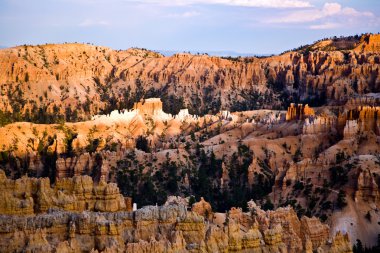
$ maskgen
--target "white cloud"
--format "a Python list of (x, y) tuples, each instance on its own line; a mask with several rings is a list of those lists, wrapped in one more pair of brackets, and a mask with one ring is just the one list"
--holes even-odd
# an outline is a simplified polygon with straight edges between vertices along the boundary
[(321, 24), (311, 25), (309, 28), (313, 30), (320, 30), (333, 29), (341, 27), (341, 25), (337, 23), (325, 23)]
[(183, 5), (206, 4), (213, 4), (222, 5), (235, 6), (250, 7), (273, 8), (304, 8), (312, 6), (309, 1), (301, 0), (138, 0), (138, 2), (147, 3), (151, 3), (165, 5)]
[(78, 24), (78, 26), (84, 27), (97, 26), (105, 26), (109, 25), (109, 22), (102, 20), (85, 19), (85, 20)]
[(167, 17), (174, 18), (189, 18), (197, 16), (198, 16), (202, 13), (195, 11), (188, 11), (183, 13), (179, 13), (171, 14), (167, 15)]
[(343, 7), (338, 3), (325, 3), (322, 8), (316, 8), (316, 7), (305, 10), (301, 10), (293, 11), (285, 16), (279, 17), (272, 19), (266, 20), (265, 23), (297, 23), (318, 22), (316, 21), (322, 22), (322, 24), (314, 25), (314, 29), (318, 29), (318, 27), (325, 27), (324, 29), (328, 29), (327, 27), (336, 28), (331, 25), (333, 24), (337, 25), (337, 20), (332, 23), (332, 19), (338, 19), (341, 21), (344, 19), (349, 19), (351, 20), (366, 17), (366, 18), (370, 17), (375, 18), (374, 14), (370, 12), (360, 12), (352, 8), (347, 7)]
[(342, 6), (340, 4), (336, 3), (325, 3), (322, 10), (323, 15), (328, 16), (334, 15), (340, 13), (342, 9)]

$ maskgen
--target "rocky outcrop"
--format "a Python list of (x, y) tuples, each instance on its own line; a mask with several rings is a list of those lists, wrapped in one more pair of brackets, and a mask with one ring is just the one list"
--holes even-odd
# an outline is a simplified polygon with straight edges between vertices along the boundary
[(319, 219), (315, 217), (309, 218), (305, 216), (301, 218), (301, 227), (303, 242), (305, 243), (308, 238), (311, 242), (313, 247), (313, 249), (315, 249), (326, 244), (326, 243), (329, 238), (329, 226), (321, 223)]
[(345, 140), (346, 139), (355, 138), (357, 135), (359, 131), (359, 126), (357, 122), (357, 120), (347, 120), (345, 125), (343, 135)]
[(161, 98), (148, 98), (150, 99), (145, 99), (141, 101), (134, 104), (134, 110), (138, 110), (139, 112), (140, 113), (144, 115), (144, 114), (152, 116), (162, 112), (162, 103), (160, 99)]
[(94, 163), (93, 158), (89, 153), (85, 153), (75, 157), (62, 158), (58, 158), (56, 162), (56, 177), (59, 178), (63, 178), (82, 175), (85, 170), (89, 171), (93, 169)]
[(269, 240), (270, 241), (276, 240), (276, 231), (282, 235), (282, 240), (285, 244), (289, 252), (300, 252), (309, 248), (315, 250), (320, 247), (327, 244), (329, 237), (329, 226), (324, 224), (316, 217), (310, 218), (304, 216), (299, 220), (294, 210), (290, 207), (280, 208), (274, 211), (269, 211), (265, 212), (258, 207), (252, 200), (249, 204), (250, 211), (254, 213), (260, 227), (260, 230), (267, 231)]
[(367, 133), (371, 132), (377, 135), (380, 135), (380, 106), (359, 106), (354, 109), (348, 110), (344, 115), (340, 117), (341, 122), (342, 121), (346, 120), (346, 124), (344, 128), (344, 138), (351, 138), (360, 133)]
[(90, 176), (76, 176), (72, 178), (58, 179), (53, 187), (50, 186), (50, 182), (48, 178), (31, 178), (25, 177), (15, 180), (7, 179), (5, 175), (4, 171), (0, 170), (0, 192), (2, 201), (0, 203), (0, 214), (28, 215), (41, 213), (53, 208), (57, 208), (69, 211), (79, 211), (89, 210), (107, 212), (115, 212), (127, 209), (124, 197), (120, 194), (116, 184), (112, 183), (108, 184), (103, 181), (101, 181), (95, 186)]
[[(325, 238), (319, 235), (321, 224), (315, 220), (311, 222), (298, 219), (291, 207), (266, 212), (251, 203), (251, 212), (243, 213), (239, 210), (231, 211), (224, 224), (214, 224), (211, 220), (207, 221), (201, 216), (195, 212), (187, 210), (186, 206), (173, 203), (161, 207), (155, 206), (147, 206), (132, 212), (119, 211), (115, 212), (96, 212), (92, 211), (76, 212), (51, 209), (47, 212), (38, 214), (34, 216), (14, 215), (0, 215), (0, 248), (2, 252), (18, 252), (22, 251), (31, 252), (39, 251), (54, 252), (88, 252), (92, 250), (103, 252), (234, 252), (301, 252), (310, 247), (311, 240), (314, 249), (317, 245), (333, 249), (335, 253), (346, 252), (349, 241), (348, 237), (340, 234), (333, 238), (333, 245), (326, 243)], [(311, 239), (301, 243), (301, 241), (304, 236)], [(300, 226), (306, 230), (300, 231)], [(242, 221), (241, 216), (246, 216)], [(247, 227), (248, 222), (252, 224)]]
[(371, 53), (380, 51), (380, 34), (373, 34), (375, 35), (369, 34), (365, 34), (367, 35), (362, 36), (359, 43), (355, 49), (353, 50), (356, 52), (371, 52)]
[(168, 121), (176, 119), (182, 122), (187, 121), (196, 121), (198, 118), (198, 116), (189, 114), (188, 109), (180, 109), (179, 113), (175, 115), (170, 114), (163, 111), (163, 106), (162, 102), (160, 98), (150, 98), (146, 99), (143, 99), (139, 102), (134, 103), (133, 110), (113, 110), (110, 114), (104, 115), (96, 115), (92, 117), (92, 120), (98, 123), (107, 122), (113, 122), (124, 123), (134, 121), (141, 119)]
[(303, 127), (303, 134), (319, 134), (324, 133), (322, 134), (336, 132), (335, 126), (336, 122), (334, 118), (330, 117), (319, 116), (315, 117), (306, 118)]
[(345, 107), (349, 108), (350, 109), (354, 109), (360, 106), (376, 106), (380, 105), (380, 95), (376, 93), (371, 93), (373, 94), (368, 94), (360, 96), (356, 96), (349, 99), (345, 105)]
[[(23, 46), (0, 50), (0, 83), (4, 84), (0, 102), (0, 109), (10, 111), (21, 107), (21, 112), (31, 115), (41, 108), (50, 113), (65, 115), (66, 108), (75, 109), (78, 117), (68, 117), (69, 120), (88, 119), (105, 109), (132, 109), (131, 101), (141, 98), (140, 94), (162, 92), (170, 97), (165, 101), (173, 106), (180, 97), (189, 108), (195, 111), (205, 113), (212, 109), (208, 106), (213, 103), (224, 109), (235, 111), (260, 107), (271, 108), (283, 106), (278, 90), (286, 91), (286, 99), (295, 96), (300, 100), (335, 101), (346, 101), (355, 94), (364, 94), (379, 91), (379, 62), (378, 35), (365, 35), (362, 39), (364, 47), (360, 45), (356, 51), (342, 52), (321, 49), (307, 53), (299, 52), (291, 52), (276, 56), (261, 58), (226, 59), (204, 55), (178, 54), (168, 57), (147, 50), (133, 49), (118, 51), (103, 47), (78, 44)], [(7, 95), (19, 91), (20, 101), (27, 101), (20, 103)]]
[(314, 116), (315, 114), (314, 110), (311, 108), (306, 104), (305, 106), (301, 104), (296, 105), (293, 103), (291, 103), (290, 108), (289, 106), (286, 115), (286, 119), (287, 121), (296, 120), (301, 120), (305, 119), (309, 116)]
[(77, 156), (69, 157), (61, 157), (56, 160), (56, 178), (66, 178), (75, 176), (86, 175), (92, 175), (94, 180), (98, 181), (103, 177), (107, 182), (109, 179), (109, 174), (112, 168), (117, 166), (117, 161), (123, 159), (125, 155), (125, 149), (115, 151), (102, 151), (90, 154), (86, 152)]
[(192, 207), (192, 211), (206, 218), (207, 219), (211, 219), (213, 215), (212, 208), (210, 204), (211, 203), (206, 202), (202, 196), (201, 199), (199, 202), (194, 203)]
[(357, 189), (355, 193), (355, 201), (374, 202), (376, 203), (379, 199), (380, 195), (379, 192), (379, 188), (376, 182), (376, 178), (375, 177), (371, 172), (371, 170), (367, 168), (368, 169), (363, 169), (359, 170), (359, 175), (357, 179)]
[(350, 238), (349, 240), (348, 234), (343, 234), (343, 233), (339, 231), (335, 236), (332, 241), (332, 243), (329, 253), (338, 253), (336, 252), (345, 253), (351, 253), (353, 252), (351, 243), (350, 242)]

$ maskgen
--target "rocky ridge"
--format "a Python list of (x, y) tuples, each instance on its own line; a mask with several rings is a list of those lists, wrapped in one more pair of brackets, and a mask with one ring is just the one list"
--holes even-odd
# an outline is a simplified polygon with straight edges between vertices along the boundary
[[(333, 244), (329, 243), (329, 227), (321, 223), (318, 219), (303, 217), (300, 221), (293, 209), (289, 207), (265, 212), (253, 202), (249, 203), (250, 213), (244, 213), (238, 209), (234, 209), (227, 213), (225, 221), (216, 218), (225, 214), (214, 214), (208, 219), (192, 211), (187, 211), (186, 206), (179, 204), (169, 204), (161, 207), (153, 206), (147, 206), (132, 212), (123, 211), (122, 200), (112, 197), (118, 190), (115, 186), (112, 195), (107, 193), (108, 205), (100, 205), (88, 200), (92, 193), (87, 191), (87, 201), (77, 199), (76, 203), (69, 208), (65, 205), (57, 205), (44, 208), (37, 208), (38, 212), (32, 216), (33, 210), (29, 212), (9, 212), (2, 206), (0, 218), (0, 247), (3, 252), (34, 252), (38, 251), (53, 252), (87, 252), (91, 251), (104, 252), (252, 252), (309, 252), (316, 249), (320, 252), (350, 252), (349, 247), (350, 242), (347, 236), (338, 235), (332, 238)], [(13, 181), (6, 179), (2, 172), (1, 181), (8, 186), (12, 184), (18, 185), (18, 189), (10, 187), (3, 188), (1, 193), (15, 196), (21, 193), (20, 188), (25, 190), (22, 195), (27, 196), (29, 190), (37, 183), (44, 182), (48, 183), (48, 179), (33, 180), (27, 179)], [(62, 189), (56, 200), (67, 204), (67, 197), (63, 185), (69, 185), (85, 189), (84, 181), (89, 181), (88, 177), (74, 177), (76, 178), (58, 181), (53, 189)], [(36, 199), (41, 199), (46, 193), (43, 189), (34, 193)], [(205, 206), (206, 201), (202, 200), (200, 205)], [(93, 190), (99, 192), (99, 186)], [(80, 194), (74, 191), (77, 198)], [(111, 205), (111, 201), (117, 205)]]
[(50, 182), (48, 178), (31, 178), (25, 177), (15, 180), (7, 179), (5, 175), (4, 171), (0, 170), (1, 196), (0, 213), (6, 215), (30, 215), (43, 213), (50, 209), (58, 208), (63, 210), (80, 212), (86, 210), (91, 211), (115, 212), (132, 208), (126, 206), (126, 202), (128, 203), (120, 193), (118, 187), (114, 184), (101, 181), (98, 185), (94, 185), (92, 178), (88, 176), (76, 176), (72, 178), (58, 179), (53, 187), (50, 186)]
[[(115, 109), (129, 109), (142, 98), (154, 97), (159, 94), (164, 101), (164, 108), (169, 113), (176, 114), (184, 106), (188, 108), (192, 114), (214, 113), (222, 109), (237, 111), (262, 108), (280, 108), (293, 100), (310, 101), (317, 104), (340, 103), (348, 100), (356, 94), (362, 95), (367, 93), (379, 91), (379, 67), (378, 42), (380, 35), (365, 35), (357, 49), (342, 51), (324, 51), (320, 49), (306, 53), (298, 52), (291, 52), (281, 55), (264, 58), (225, 59), (203, 55), (177, 54), (169, 58), (147, 50), (131, 49), (124, 51), (116, 51), (108, 48), (88, 45), (74, 44), (23, 46), (0, 50), (0, 67), (1, 101), (0, 107), (3, 112), (11, 112), (12, 118), (44, 123), (64, 119), (68, 121), (76, 121), (89, 118), (93, 115), (103, 112), (108, 113)], [(14, 110), (21, 113), (12, 114)]]

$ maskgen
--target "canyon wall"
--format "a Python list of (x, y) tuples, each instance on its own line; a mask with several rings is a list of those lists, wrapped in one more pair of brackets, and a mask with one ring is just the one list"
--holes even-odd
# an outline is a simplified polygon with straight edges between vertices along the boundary
[(1, 193), (0, 214), (15, 215), (28, 215), (42, 213), (55, 208), (70, 211), (96, 211), (111, 212), (126, 210), (126, 202), (124, 198), (119, 192), (118, 186), (112, 183), (108, 184), (103, 181), (96, 185), (94, 185), (92, 178), (88, 176), (82, 176), (70, 178), (58, 179), (53, 187), (50, 186), (50, 182), (48, 178), (31, 178), (25, 177), (15, 180), (7, 179), (5, 175), (4, 171), (0, 170), (0, 187)]
[[(350, 243), (347, 237), (332, 238), (335, 241), (340, 240), (340, 244), (328, 242), (329, 236), (329, 228), (317, 219), (304, 217), (300, 221), (291, 207), (265, 212), (253, 202), (249, 202), (250, 212), (245, 214), (239, 209), (234, 209), (226, 214), (213, 214), (206, 202), (202, 200), (194, 205), (195, 211), (188, 211), (184, 205), (172, 203), (161, 207), (155, 206), (147, 206), (132, 212), (126, 211), (124, 200), (118, 193), (116, 185), (100, 183), (96, 187), (88, 177), (77, 177), (57, 181), (55, 186), (51, 188), (48, 179), (34, 179), (24, 178), (14, 181), (6, 178), (0, 170), (1, 190), (4, 201), (0, 207), (0, 247), (3, 252), (35, 252), (39, 251), (52, 252), (88, 252), (92, 250), (111, 252), (234, 252), (307, 252), (318, 249), (319, 252), (327, 252), (333, 246), (336, 252), (352, 252), (345, 250)], [(203, 206), (210, 211), (205, 218), (197, 213)]]
[(0, 107), (2, 111), (11, 112), (16, 108), (21, 114), (11, 116), (39, 122), (56, 121), (55, 115), (60, 115), (68, 121), (76, 121), (82, 119), (89, 119), (93, 115), (103, 112), (109, 113), (113, 110), (131, 109), (134, 102), (138, 102), (143, 98), (160, 96), (164, 100), (163, 109), (168, 113), (177, 114), (179, 109), (188, 108), (192, 114), (201, 114), (222, 110), (241, 111), (262, 108), (281, 108), (290, 101), (299, 100), (311, 101), (315, 104), (340, 103), (348, 100), (356, 94), (365, 94), (379, 91), (380, 86), (378, 46), (371, 41), (378, 41), (379, 35), (372, 35), (362, 42), (373, 50), (345, 51), (326, 51), (315, 49), (307, 53), (291, 52), (276, 56), (261, 58), (249, 58), (227, 59), (202, 55), (178, 54), (168, 57), (146, 50), (132, 49), (124, 51), (117, 51), (107, 48), (88, 45), (74, 44), (23, 46), (0, 50), (0, 69), (1, 99)]
[(315, 113), (314, 110), (307, 105), (308, 104), (304, 105), (300, 104), (296, 105), (293, 103), (291, 103), (290, 108), (289, 106), (286, 115), (286, 119), (287, 121), (294, 120), (303, 120), (307, 118), (308, 116), (312, 116), (316, 114)]

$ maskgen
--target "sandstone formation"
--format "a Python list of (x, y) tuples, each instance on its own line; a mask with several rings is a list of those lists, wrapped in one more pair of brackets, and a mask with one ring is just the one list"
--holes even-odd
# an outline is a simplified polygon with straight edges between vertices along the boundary
[(167, 121), (176, 119), (182, 122), (185, 121), (196, 121), (198, 118), (198, 116), (189, 114), (188, 109), (180, 109), (179, 113), (175, 115), (170, 114), (163, 111), (163, 107), (162, 102), (160, 98), (150, 98), (146, 99), (142, 99), (142, 101), (134, 103), (133, 110), (121, 110), (123, 111), (116, 110), (112, 111), (109, 115), (96, 115), (91, 118), (96, 122), (123, 122), (136, 121), (140, 117), (144, 119), (151, 119), (156, 120)]
[[(300, 252), (308, 245), (307, 238), (311, 240), (313, 249), (321, 246), (330, 247), (327, 241), (328, 226), (321, 224), (319, 220), (303, 217), (300, 221), (291, 207), (265, 212), (253, 203), (249, 203), (250, 213), (244, 213), (239, 209), (233, 209), (228, 213), (225, 225), (212, 223), (212, 217), (206, 222), (203, 216), (196, 213), (207, 209), (211, 213), (211, 206), (203, 200), (193, 205), (193, 211), (187, 211), (180, 201), (173, 201), (162, 207), (147, 206), (134, 212), (126, 212), (126, 202), (115, 185), (101, 182), (96, 187), (88, 176), (57, 180), (55, 186), (51, 188), (48, 179), (37, 179), (23, 178), (15, 181), (6, 178), (3, 171), (0, 172), (1, 190), (4, 202), (0, 205), (0, 247), (3, 252), (18, 252), (24, 250), (28, 252), (41, 251), (81, 252), (94, 250), (112, 252), (124, 251), (139, 252), (190, 252), (197, 251), (214, 252), (249, 251)], [(334, 252), (341, 252), (349, 242), (348, 237), (334, 239)]]
[(352, 109), (356, 108), (360, 106), (375, 106), (379, 104), (380, 104), (380, 96), (376, 93), (371, 93), (364, 95), (360, 96), (356, 96), (352, 97), (346, 102), (345, 107)]
[[(224, 225), (219, 225), (205, 221), (203, 217), (194, 212), (187, 211), (185, 206), (174, 204), (161, 207), (148, 206), (133, 212), (74, 212), (54, 210), (34, 216), (2, 215), (0, 221), (0, 247), (3, 252), (38, 251), (54, 252), (56, 250), (60, 252), (87, 252), (94, 250), (101, 252), (118, 252), (122, 251), (133, 252), (285, 252), (302, 252), (308, 244), (306, 241), (304, 247), (298, 234), (294, 230), (293, 223), (301, 224), (296, 216), (291, 220), (283, 220), (284, 216), (274, 211), (267, 213), (256, 207), (254, 213), (240, 213), (253, 223), (247, 228), (235, 217), (229, 217)], [(336, 252), (348, 252), (349, 238), (338, 234), (333, 240), (332, 245), (318, 238), (318, 243), (325, 248), (330, 248)], [(310, 235), (310, 230), (305, 230), (305, 236)], [(314, 222), (315, 227), (321, 226), (319, 222)], [(285, 212), (294, 212), (289, 207)], [(279, 213), (285, 213), (281, 209)]]
[(359, 175), (357, 181), (357, 190), (355, 193), (355, 200), (357, 201), (374, 202), (376, 203), (379, 199), (379, 188), (377, 182), (376, 184), (376, 179), (369, 169), (364, 169), (359, 172)]
[(344, 128), (344, 137), (349, 138), (353, 137), (359, 133), (371, 132), (377, 135), (380, 135), (380, 107), (376, 106), (359, 106), (354, 109), (348, 111), (342, 118), (346, 121), (346, 125)]
[[(365, 35), (361, 38), (325, 40), (300, 51), (264, 58), (221, 58), (202, 55), (179, 54), (169, 57), (141, 49), (118, 51), (96, 46), (73, 44), (17, 47), (0, 51), (0, 121), (7, 125), (0, 127), (0, 167), (8, 176), (1, 172), (0, 235), (0, 251), (11, 252), (88, 252), (92, 251), (165, 252), (350, 252), (350, 243), (360, 239), (367, 246), (375, 245), (378, 226), (380, 160), (380, 116), (378, 35)], [(252, 202), (247, 213), (240, 207), (251, 198), (255, 198), (257, 204), (266, 208), (279, 207), (274, 211), (264, 211)], [(202, 199), (188, 211), (188, 198), (190, 194)], [(147, 206), (132, 213), (133, 201), (139, 206), (161, 204), (165, 206)], [(20, 122), (9, 124), (9, 120), (22, 120), (40, 123)], [(373, 216), (371, 223), (363, 215), (368, 212)], [(300, 104), (291, 104), (287, 111), (282, 110), (293, 100)], [(335, 234), (339, 230), (348, 233), (351, 240), (341, 233)], [(134, 198), (123, 197), (116, 186), (116, 181), (123, 194)], [(183, 197), (170, 197), (165, 204), (167, 195), (178, 195)], [(330, 228), (319, 220), (326, 220)], [(346, 202), (341, 203), (343, 194)]]
[(307, 238), (311, 241), (314, 249), (324, 245), (329, 236), (329, 228), (327, 225), (321, 224), (320, 220), (319, 219), (315, 217), (311, 218), (306, 217), (302, 217), (301, 222), (301, 226), (302, 236), (304, 236), (303, 242), (304, 241), (305, 242)]
[[(233, 60), (203, 55), (177, 54), (168, 58), (148, 50), (134, 49), (118, 51), (103, 47), (78, 44), (62, 44), (58, 45), (22, 46), (0, 50), (0, 81), (2, 88), (0, 109), (11, 112), (18, 107), (25, 117), (40, 121), (35, 113), (41, 109), (55, 115), (61, 115), (69, 121), (88, 119), (102, 111), (109, 113), (113, 110), (132, 109), (133, 102), (137, 102), (147, 94), (153, 95), (165, 93), (173, 99), (181, 99), (191, 113), (204, 113), (226, 109), (234, 111), (243, 109), (272, 108), (284, 106), (279, 97), (282, 90), (287, 97), (295, 95), (300, 101), (309, 99), (329, 102), (346, 101), (356, 94), (361, 95), (379, 91), (379, 80), (378, 67), (379, 63), (378, 48), (379, 35), (363, 35), (357, 49), (344, 51), (338, 46), (335, 50), (311, 49), (307, 54), (303, 52), (291, 52), (276, 56), (264, 58), (244, 58)], [(19, 98), (15, 99), (7, 95), (17, 93)], [(167, 96), (166, 102), (174, 104)], [(75, 111), (75, 115), (68, 113)]]
[(193, 204), (192, 209), (192, 211), (206, 218), (207, 219), (211, 219), (213, 215), (212, 209), (210, 204), (204, 200), (203, 196), (200, 201)]
[(354, 50), (354, 51), (359, 52), (379, 52), (380, 48), (380, 35), (366, 35), (361, 38), (359, 43), (355, 49)]
[[(199, 152), (204, 151), (206, 155), (214, 153), (216, 161), (221, 160), (220, 167), (214, 162), (215, 175), (210, 175), (210, 187), (221, 192), (231, 190), (231, 186), (237, 178), (231, 171), (238, 163), (240, 167), (244, 162), (247, 166), (238, 184), (245, 186), (238, 189), (249, 193), (261, 186), (277, 205), (281, 205), (297, 197), (299, 208), (306, 208), (310, 200), (300, 190), (294, 193), (295, 185), (302, 183), (304, 187), (310, 186), (318, 201), (311, 211), (311, 215), (326, 215), (328, 220), (332, 214), (329, 209), (321, 210), (322, 204), (327, 201), (335, 203), (339, 187), (351, 192), (356, 191), (357, 204), (363, 199), (368, 207), (369, 203), (378, 204), (377, 189), (378, 182), (376, 156), (380, 150), (376, 127), (378, 123), (378, 106), (351, 106), (311, 108), (307, 109), (316, 115), (309, 115), (302, 120), (285, 120), (285, 111), (262, 110), (232, 113), (221, 113), (216, 116), (208, 115), (183, 122), (174, 117), (167, 121), (157, 117), (147, 121), (152, 115), (142, 116), (138, 113), (135, 120), (117, 121), (97, 120), (61, 125), (40, 125), (25, 123), (10, 124), (0, 130), (2, 136), (11, 135), (20, 139), (18, 150), (6, 149), (2, 151), (0, 159), (8, 159), (19, 152), (15, 160), (2, 160), (1, 167), (5, 169), (11, 178), (18, 178), (26, 174), (40, 177), (46, 173), (46, 158), (38, 150), (42, 143), (49, 145), (47, 150), (57, 150), (57, 159), (50, 175), (51, 181), (83, 175), (90, 175), (95, 183), (103, 180), (119, 183), (123, 192), (128, 195), (132, 186), (124, 187), (128, 183), (136, 188), (136, 192), (144, 199), (145, 179), (150, 177), (155, 192), (168, 192), (164, 181), (154, 175), (160, 171), (166, 174), (167, 168), (166, 161), (175, 162), (178, 182), (178, 194), (188, 191), (197, 191), (194, 182), (197, 178), (197, 169), (199, 164), (193, 157)], [(332, 170), (341, 167), (349, 173), (349, 180), (345, 186), (334, 185), (324, 201), (320, 189), (324, 187), (324, 181), (330, 182)], [(145, 152), (134, 148), (137, 135), (144, 135), (144, 130), (151, 129), (153, 124), (155, 127), (147, 138), (152, 152)], [(370, 172), (362, 173), (358, 170), (356, 159), (366, 154), (375, 163), (368, 166)], [(89, 129), (94, 129), (92, 139), (102, 139), (97, 149), (91, 152), (84, 151), (88, 143)], [(75, 131), (77, 135), (73, 142), (71, 153), (66, 153), (67, 147), (63, 138), (68, 131)], [(57, 140), (50, 145), (43, 133), (45, 131), (51, 136), (57, 135)], [(136, 126), (139, 132), (129, 135), (128, 128)], [(25, 146), (30, 136), (35, 138), (33, 145)], [(298, 248), (299, 243), (295, 239), (292, 247)], [(12, 140), (3, 139), (1, 143), (12, 143)], [(137, 175), (138, 179), (132, 183), (128, 181)], [(308, 245), (314, 246), (312, 240), (308, 238)], [(253, 226), (247, 223), (246, 232)], [(21, 200), (28, 206), (27, 198)], [(244, 160), (252, 153), (251, 160)], [(351, 233), (351, 237), (356, 240), (355, 234)], [(238, 222), (245, 222), (245, 216)], [(155, 204), (158, 200), (153, 200), (150, 204)], [(238, 210), (232, 210), (231, 216)], [(290, 232), (288, 238), (294, 238)], [(117, 144), (113, 149), (111, 143)], [(244, 144), (247, 150), (241, 149)], [(260, 203), (266, 203), (264, 198)], [(369, 244), (375, 241), (371, 238)], [(209, 214), (208, 221), (212, 219)], [(34, 129), (38, 134), (33, 134)], [(128, 206), (132, 206), (130, 200)]]
[(288, 121), (293, 120), (302, 120), (306, 119), (306, 117), (310, 116), (314, 116), (315, 114), (314, 110), (307, 105), (307, 103), (304, 107), (302, 104), (295, 105), (293, 102), (288, 109), (286, 116), (286, 120)]
[(327, 133), (336, 131), (336, 119), (335, 119), (331, 117), (325, 117), (319, 116), (317, 117), (310, 117), (305, 119), (305, 122), (303, 126), (303, 134), (314, 134)]
[(345, 139), (355, 138), (357, 135), (359, 131), (359, 127), (357, 121), (358, 120), (347, 120), (345, 125), (343, 134)]
[(150, 115), (152, 116), (162, 112), (162, 103), (160, 99), (158, 98), (149, 98), (151, 99), (146, 99), (136, 103), (135, 104), (133, 109), (135, 110), (139, 110), (139, 113), (143, 114)]
[(333, 239), (332, 244), (332, 245), (329, 251), (331, 253), (342, 252), (349, 253), (353, 253), (352, 248), (349, 242), (349, 239), (347, 234), (342, 234), (341, 232), (337, 232), (337, 233)]
[[(118, 161), (124, 158), (125, 154), (125, 149), (114, 151), (102, 151), (95, 153), (90, 154), (86, 152), (77, 156), (71, 157), (61, 157), (56, 160), (56, 178), (67, 178), (75, 176), (86, 175), (91, 175), (98, 181), (102, 178), (107, 181), (109, 180), (109, 175), (112, 169), (116, 167)], [(98, 172), (96, 176), (94, 173), (94, 170)]]
[(115, 212), (127, 209), (124, 198), (119, 192), (119, 190), (115, 184), (108, 184), (102, 181), (97, 185), (94, 185), (91, 177), (87, 176), (76, 176), (72, 178), (58, 179), (53, 187), (50, 186), (50, 182), (48, 178), (40, 178), (42, 179), (24, 177), (16, 180), (7, 179), (5, 175), (4, 171), (0, 170), (1, 194), (0, 213), (10, 215), (28, 215), (42, 213), (50, 209), (58, 208), (63, 210), (72, 211), (82, 211), (87, 210), (107, 212)]

